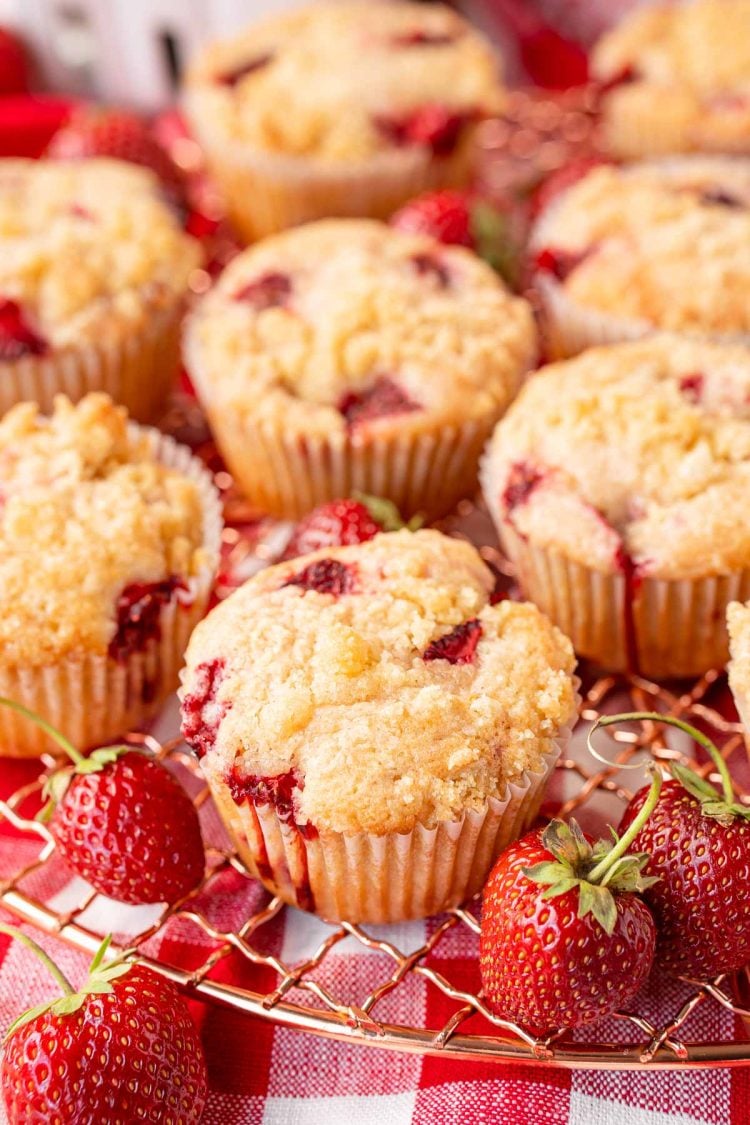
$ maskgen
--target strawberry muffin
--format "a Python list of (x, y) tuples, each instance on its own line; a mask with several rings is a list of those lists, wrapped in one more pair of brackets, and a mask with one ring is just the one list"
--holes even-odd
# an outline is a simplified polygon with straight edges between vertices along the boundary
[(183, 233), (173, 212), (162, 199), (159, 181), (147, 170), (115, 160), (43, 161), (0, 159), (0, 414), (19, 401), (36, 401), (42, 410), (51, 410), (55, 394), (63, 392), (75, 402), (89, 391), (104, 390), (142, 420), (158, 413), (170, 388), (179, 360), (179, 326), (190, 275), (200, 261), (199, 243)]
[(479, 890), (496, 854), (534, 820), (547, 778), (577, 712), (572, 646), (533, 605), (493, 601), (494, 578), (472, 546), (431, 531), (380, 534), (366, 543), (322, 551), (262, 571), (210, 613), (191, 638), (181, 690), (184, 736), (198, 754), (217, 805), (248, 868), (284, 900), (330, 919), (382, 922), (421, 917), (459, 903)]
[(654, 336), (644, 340), (590, 350), (573, 359), (544, 368), (529, 382), (496, 430), (482, 466), (483, 491), (506, 552), (515, 565), (523, 591), (571, 637), (577, 652), (610, 669), (636, 671), (655, 678), (698, 675), (727, 660), (726, 607), (731, 600), (750, 598), (750, 354), (743, 348), (696, 342), (677, 337)]
[[(17, 404), (0, 422), (0, 695), (27, 706), (60, 729), (79, 748), (108, 742), (150, 717), (174, 688), (189, 634), (205, 611), (218, 558), (221, 523), (219, 500), (208, 473), (189, 451), (156, 431), (127, 423), (126, 411), (101, 394), (90, 394), (75, 406), (59, 395), (49, 419), (40, 415), (34, 403)], [(0, 709), (0, 754), (12, 756), (34, 756), (52, 747), (37, 726), (5, 706)]]
[(346, 0), (318, 3), (266, 19), (232, 40), (213, 44), (198, 57), (187, 79), (186, 106), (190, 120), (224, 193), (235, 224), (248, 241), (312, 219), (341, 215), (385, 218), (406, 199), (424, 190), (465, 184), (471, 175), (477, 124), (503, 107), (498, 61), (488, 42), (447, 6), (394, 0), (391, 4)]
[(611, 151), (626, 159), (682, 152), (750, 153), (750, 0), (695, 0), (687, 5), (661, 1), (635, 10), (600, 40), (592, 54), (592, 73), (603, 85), (603, 110), (605, 137)]
[(621, 168), (610, 165), (595, 166), (549, 204), (531, 234), (533, 280), (543, 302), (552, 352), (556, 356), (572, 355), (592, 344), (614, 342), (664, 330), (723, 341), (750, 342), (750, 160), (727, 157), (684, 157)]
[(478, 457), (491, 429), (517, 391), (535, 353), (535, 332), (529, 304), (510, 295), (490, 267), (465, 248), (442, 245), (427, 236), (403, 234), (373, 220), (323, 220), (270, 238), (237, 256), (187, 321), (185, 353), (188, 367), (225, 459), (251, 503), (276, 516), (297, 517), (322, 502), (357, 490), (391, 499), (403, 513), (443, 514), (475, 487)]

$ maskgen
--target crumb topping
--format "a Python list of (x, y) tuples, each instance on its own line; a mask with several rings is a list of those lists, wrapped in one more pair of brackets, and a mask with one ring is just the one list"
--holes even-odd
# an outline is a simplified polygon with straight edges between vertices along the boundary
[(31, 402), (17, 405), (0, 420), (0, 658), (6, 666), (43, 665), (75, 653), (106, 652), (117, 630), (118, 598), (131, 583), (152, 583), (194, 575), (202, 562), (202, 516), (199, 493), (193, 481), (153, 460), (145, 438), (129, 432), (125, 410), (101, 394), (90, 394), (74, 407), (64, 396), (57, 397), (53, 414), (45, 419)]
[(489, 503), (523, 535), (536, 544), (555, 549), (584, 564), (608, 573), (621, 569), (623, 552), (634, 562), (640, 574), (663, 578), (685, 578), (732, 572), (750, 566), (750, 526), (745, 516), (750, 498), (750, 355), (742, 348), (700, 343), (677, 337), (654, 336), (642, 341), (592, 349), (573, 359), (548, 366), (532, 378), (494, 432), (484, 476)]
[[(345, 594), (322, 592), (290, 582), (303, 560), (284, 563), (259, 573), (219, 606), (196, 629), (189, 646), (181, 696), (188, 701), (211, 667), (222, 667), (205, 719), (218, 718), (202, 768), (241, 787), (243, 778), (269, 780), (296, 771), (302, 780), (295, 792), (296, 822), (341, 832), (399, 832), (453, 818), (505, 792), (506, 783), (535, 768), (561, 727), (572, 719), (575, 705), (574, 658), (570, 644), (533, 605), (507, 602), (489, 605), (494, 578), (472, 546), (431, 531), (382, 534), (363, 544), (316, 553), (303, 561), (307, 568), (326, 559), (356, 571), (356, 584)], [(457, 632), (467, 621), (472, 635), (471, 652), (434, 651), (439, 639)]]
[(656, 151), (726, 151), (747, 150), (750, 125), (750, 0), (693, 0), (691, 4), (655, 3), (632, 12), (600, 40), (592, 54), (592, 72), (601, 81), (614, 84), (605, 101), (613, 144), (627, 141), (628, 120), (641, 121), (644, 144)]
[(47, 347), (60, 347), (97, 338), (105, 326), (107, 333), (124, 335), (140, 324), (145, 304), (160, 307), (186, 291), (189, 274), (201, 262), (198, 242), (183, 233), (172, 210), (160, 197), (158, 180), (145, 169), (114, 160), (94, 159), (67, 162), (0, 159), (0, 301), (13, 301)]
[(750, 162), (733, 158), (690, 157), (620, 168), (599, 165), (556, 200), (534, 229), (532, 243), (541, 276), (548, 276), (555, 253), (564, 252), (570, 256), (564, 273), (552, 271), (570, 299), (581, 306), (643, 322), (661, 329), (705, 334), (748, 334), (750, 323)]
[(331, 162), (365, 159), (404, 140), (398, 134), (411, 111), (436, 107), (473, 120), (497, 111), (502, 105), (498, 60), (487, 41), (446, 5), (405, 2), (374, 4), (365, 0), (335, 3), (317, 3), (264, 20), (233, 39), (213, 44), (198, 57), (188, 78), (189, 104), (197, 119), (219, 129), (225, 141), (249, 145), (258, 150), (295, 156), (311, 156)]
[[(346, 431), (353, 422), (383, 425), (396, 414), (400, 425), (420, 427), (426, 417), (450, 421), (500, 411), (514, 395), (534, 353), (535, 333), (529, 304), (510, 295), (488, 265), (464, 248), (441, 245), (426, 236), (403, 234), (372, 220), (325, 220), (266, 239), (235, 258), (187, 322), (187, 359), (208, 404), (306, 432)], [(414, 262), (425, 257), (440, 264), (448, 280), (437, 271), (426, 271)]]

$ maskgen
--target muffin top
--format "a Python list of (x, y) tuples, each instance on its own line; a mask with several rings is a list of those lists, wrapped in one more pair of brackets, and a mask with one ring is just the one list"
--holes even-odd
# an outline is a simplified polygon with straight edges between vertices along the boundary
[(198, 242), (183, 233), (170, 207), (161, 199), (159, 181), (145, 169), (114, 160), (96, 158), (76, 161), (0, 160), (0, 362), (100, 338), (125, 335), (140, 324), (145, 303), (153, 307), (169, 304), (186, 290), (188, 277), (201, 258)]
[(189, 320), (187, 335), (187, 360), (203, 397), (219, 407), (307, 433), (358, 432), (393, 424), (418, 429), (428, 422), (485, 416), (508, 403), (535, 352), (533, 319), (527, 302), (511, 296), (489, 266), (467, 249), (440, 244), (427, 236), (404, 234), (375, 221), (343, 219), (313, 223), (264, 240), (235, 258)]
[(660, 125), (653, 136), (644, 136), (645, 144), (652, 145), (654, 138), (659, 151), (668, 151), (675, 138), (681, 150), (731, 151), (750, 148), (750, 0), (693, 0), (691, 4), (657, 3), (632, 12), (597, 43), (592, 56), (592, 71), (599, 80), (613, 85), (606, 99), (607, 112), (615, 117), (641, 119), (648, 135), (647, 121), (656, 116)]
[(236, 802), (276, 803), (282, 816), (310, 829), (383, 834), (460, 817), (466, 809), (480, 809), (489, 797), (503, 797), (507, 783), (521, 781), (525, 771), (539, 771), (560, 727), (572, 720), (575, 711), (574, 658), (570, 643), (534, 606), (505, 601), (492, 605), (494, 578), (473, 547), (432, 530), (382, 534), (360, 545), (319, 552), (261, 572), (220, 605), (196, 628), (188, 648), (182, 691), (184, 735), (203, 757), (203, 769), (226, 782)]
[(641, 341), (591, 349), (570, 361), (549, 365), (532, 378), (496, 429), (483, 472), (485, 495), (496, 516), (529, 540), (603, 572), (623, 571), (630, 560), (638, 574), (670, 579), (729, 573), (750, 566), (750, 357), (746, 349), (656, 335)]
[(373, 3), (369, 0), (348, 0), (336, 3), (317, 3), (264, 20), (236, 38), (214, 44), (201, 54), (190, 72), (188, 104), (197, 118), (225, 141), (243, 143), (265, 152), (337, 162), (366, 159), (376, 153), (416, 145), (446, 156), (460, 140), (465, 127), (502, 107), (498, 60), (487, 41), (445, 5), (407, 2)]
[(739, 158), (685, 157), (663, 162), (647, 162), (624, 169), (606, 165), (593, 168), (553, 202), (539, 220), (532, 236), (535, 267), (542, 286), (557, 283), (574, 304), (654, 328), (709, 335), (750, 333), (750, 162)]
[(90, 394), (74, 407), (65, 396), (57, 396), (52, 416), (42, 417), (33, 403), (15, 405), (0, 422), (0, 662), (9, 667), (47, 664), (69, 655), (108, 652), (122, 659), (139, 642), (138, 620), (147, 631), (151, 617), (203, 565), (201, 499), (195, 482), (155, 461), (147, 431), (129, 429), (125, 411), (103, 394)]

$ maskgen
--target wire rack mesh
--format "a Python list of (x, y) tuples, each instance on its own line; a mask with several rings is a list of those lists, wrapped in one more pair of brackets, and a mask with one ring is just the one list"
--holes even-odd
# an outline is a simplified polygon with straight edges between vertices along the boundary
[[(176, 770), (198, 807), (208, 854), (204, 879), (187, 898), (169, 907), (136, 910), (109, 902), (64, 869), (46, 826), (35, 819), (45, 778), (56, 763), (43, 759), (39, 775), (0, 804), (0, 822), (18, 838), (12, 869), (0, 871), (0, 903), (19, 919), (84, 951), (93, 952), (116, 916), (115, 944), (200, 998), (324, 1036), (393, 1049), (466, 1058), (605, 1068), (680, 1067), (750, 1064), (750, 978), (746, 973), (704, 982), (667, 982), (656, 969), (646, 991), (629, 1011), (576, 1033), (539, 1040), (493, 1015), (482, 998), (477, 965), (479, 903), (474, 901), (428, 922), (414, 934), (380, 927), (319, 923), (306, 948), (293, 958), (282, 956), (277, 933), (292, 910), (271, 896), (246, 872), (224, 834), (194, 756), (180, 739), (147, 734), (130, 734), (128, 741), (146, 746)], [(597, 677), (584, 671), (584, 704), (570, 754), (558, 764), (542, 813), (577, 817), (586, 830), (600, 834), (608, 822), (616, 824), (627, 801), (646, 777), (634, 767), (652, 757), (664, 762), (679, 758), (711, 777), (711, 763), (694, 759), (690, 741), (651, 722), (601, 734), (602, 752), (610, 766), (598, 762), (585, 750), (585, 732), (598, 715), (621, 710), (656, 710), (691, 721), (715, 738), (736, 779), (747, 789), (748, 761), (739, 724), (733, 718), (724, 678), (717, 672), (675, 690), (635, 677)], [(219, 586), (220, 597), (272, 554), (278, 529), (267, 521), (253, 521), (220, 464), (215, 476), (224, 493), (230, 523), (225, 536), (226, 557)], [(465, 502), (443, 530), (473, 539), (493, 566), (505, 569), (479, 507)], [(188, 966), (170, 959), (171, 936), (189, 934), (195, 961)], [(440, 1002), (426, 1005), (411, 1001), (416, 981)], [(192, 438), (200, 437), (200, 422), (181, 414), (180, 426), (193, 425)], [(177, 729), (175, 708), (155, 731)], [(345, 947), (349, 971), (344, 980), (336, 968)], [(710, 1008), (727, 1016), (719, 1020), (702, 1018)], [(203, 455), (213, 464), (214, 450), (202, 444)]]

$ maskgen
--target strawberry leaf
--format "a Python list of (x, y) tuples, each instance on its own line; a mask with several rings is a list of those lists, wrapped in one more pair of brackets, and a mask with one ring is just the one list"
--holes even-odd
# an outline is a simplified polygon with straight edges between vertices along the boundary
[(62, 997), (54, 1001), (50, 1008), (55, 1015), (69, 1015), (79, 1010), (85, 1002), (86, 998), (86, 992), (80, 991), (71, 995)]
[(13, 1033), (30, 1022), (51, 1009), (56, 1000), (48, 1000), (33, 1007), (21, 1015), (10, 1025), (5, 1037), (6, 1042)]
[(583, 918), (591, 913), (609, 936), (613, 933), (617, 922), (617, 907), (614, 897), (608, 888), (583, 881), (580, 886), (578, 917)]
[(354, 492), (351, 497), (366, 508), (373, 520), (381, 526), (383, 530), (388, 532), (399, 530), (405, 526), (397, 507), (391, 500), (359, 492)]
[(689, 793), (701, 802), (708, 800), (715, 802), (722, 802), (722, 797), (716, 788), (690, 768), (679, 763), (673, 762), (670, 767), (671, 773)]
[(555, 885), (562, 880), (576, 879), (568, 864), (549, 861), (543, 861), (531, 867), (522, 869), (524, 875), (532, 881), (542, 884)]

